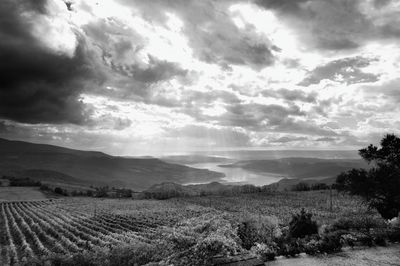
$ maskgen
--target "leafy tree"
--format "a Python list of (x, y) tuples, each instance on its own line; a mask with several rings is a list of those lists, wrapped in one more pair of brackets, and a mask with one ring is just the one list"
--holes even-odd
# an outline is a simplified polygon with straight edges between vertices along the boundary
[(360, 156), (369, 163), (371, 169), (354, 169), (342, 173), (337, 177), (336, 184), (337, 189), (348, 192), (351, 194), (360, 196), (368, 203), (370, 207), (376, 208), (383, 218), (390, 219), (397, 216), (400, 211), (400, 138), (393, 134), (387, 134), (380, 142), (381, 147), (379, 148), (371, 144), (366, 148), (359, 150)]
[(309, 191), (310, 189), (310, 188), (309, 184), (308, 184), (304, 182), (301, 182), (297, 184), (292, 187), (292, 190), (295, 191)]

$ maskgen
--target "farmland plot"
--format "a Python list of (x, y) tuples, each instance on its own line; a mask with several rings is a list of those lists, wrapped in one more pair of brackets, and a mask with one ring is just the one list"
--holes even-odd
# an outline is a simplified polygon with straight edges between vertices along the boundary
[[(77, 253), (86, 250), (92, 250), (98, 248), (110, 248), (114, 245), (142, 242), (152, 244), (151, 240), (156, 228), (171, 221), (167, 209), (164, 216), (156, 215), (138, 215), (134, 217), (130, 216), (128, 212), (121, 214), (106, 212), (108, 202), (102, 202), (102, 208), (96, 209), (90, 212), (91, 201), (81, 205), (81, 208), (77, 208), (78, 201), (60, 200), (43, 200), (39, 201), (4, 202), (0, 203), (0, 231), (2, 232), (0, 240), (1, 247), (0, 254), (0, 265), (11, 265), (43, 259), (45, 256), (57, 254), (64, 255)], [(123, 205), (119, 207), (127, 207)]]

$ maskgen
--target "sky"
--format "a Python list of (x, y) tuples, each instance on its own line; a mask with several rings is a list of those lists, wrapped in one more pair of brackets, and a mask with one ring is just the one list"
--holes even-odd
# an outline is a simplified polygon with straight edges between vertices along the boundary
[(163, 153), (178, 153), (199, 150), (244, 149), (356, 149), (378, 141), (387, 133), (400, 134), (400, 2), (395, 0), (180, 0), (1, 0), (0, 5), (0, 137), (51, 144), (86, 150), (98, 150), (117, 155), (155, 155)]

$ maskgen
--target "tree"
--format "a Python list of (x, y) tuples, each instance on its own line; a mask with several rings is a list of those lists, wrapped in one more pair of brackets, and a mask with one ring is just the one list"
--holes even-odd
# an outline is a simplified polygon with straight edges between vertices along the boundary
[(337, 189), (348, 192), (351, 194), (360, 196), (368, 203), (370, 207), (376, 208), (383, 218), (387, 219), (391, 219), (399, 215), (400, 209), (400, 138), (393, 134), (387, 134), (380, 142), (380, 149), (372, 144), (365, 148), (358, 151), (360, 155), (372, 167), (368, 170), (364, 169), (354, 169), (342, 173), (337, 177), (336, 184)]
[(318, 226), (316, 222), (317, 221), (312, 220), (312, 213), (306, 212), (303, 208), (299, 214), (296, 214), (292, 215), (292, 219), (289, 224), (289, 233), (291, 237), (298, 238), (302, 238), (308, 235), (317, 234), (318, 232)]

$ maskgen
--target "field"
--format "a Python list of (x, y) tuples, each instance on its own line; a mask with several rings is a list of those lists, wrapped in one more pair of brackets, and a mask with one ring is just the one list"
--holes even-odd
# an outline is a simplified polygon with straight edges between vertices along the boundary
[[(111, 250), (116, 246), (142, 246), (158, 248), (163, 247), (162, 259), (182, 251), (182, 247), (176, 245), (176, 234), (188, 241), (195, 241), (209, 238), (210, 232), (221, 234), (221, 228), (225, 228), (222, 236), (232, 233), (238, 221), (249, 214), (261, 216), (275, 216), (281, 225), (287, 224), (292, 213), (298, 212), (303, 207), (312, 211), (317, 220), (321, 224), (333, 222), (337, 217), (360, 215), (376, 215), (367, 210), (358, 200), (345, 196), (334, 194), (333, 199), (333, 207), (330, 211), (330, 202), (329, 191), (306, 192), (267, 194), (250, 194), (233, 197), (193, 197), (172, 199), (163, 201), (151, 200), (132, 200), (81, 198), (43, 199), (42, 200), (5, 202), (0, 203), (0, 229), (1, 233), (0, 265), (6, 265), (23, 264), (28, 261), (42, 261), (52, 257), (67, 256), (85, 251)], [(214, 228), (197, 231), (197, 227), (211, 224)]]
[(236, 216), (245, 216), (250, 213), (250, 214), (270, 216), (274, 216), (278, 218), (280, 224), (285, 225), (289, 222), (292, 214), (298, 212), (303, 208), (313, 213), (314, 217), (320, 225), (332, 222), (339, 217), (347, 217), (363, 215), (380, 217), (375, 211), (369, 210), (366, 205), (362, 203), (360, 199), (332, 191), (332, 210), (331, 207), (331, 199), (329, 190), (322, 190), (320, 191), (292, 192), (274, 193), (266, 193), (244, 194), (240, 196), (224, 197), (217, 196), (213, 197), (193, 197), (182, 199), (175, 199), (175, 200), (198, 205), (211, 207), (215, 209), (229, 213)]
[(0, 187), (0, 202), (3, 201), (14, 201), (33, 200), (39, 200), (46, 199), (46, 195), (37, 187)]

